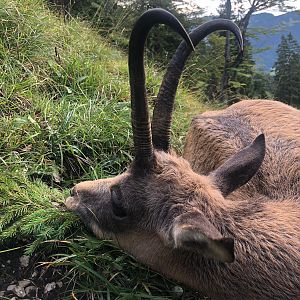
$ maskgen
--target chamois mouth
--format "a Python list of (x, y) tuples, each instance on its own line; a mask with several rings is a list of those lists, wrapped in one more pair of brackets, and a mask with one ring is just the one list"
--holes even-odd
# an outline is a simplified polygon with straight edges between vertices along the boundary
[(77, 198), (71, 196), (69, 197), (65, 200), (65, 206), (66, 206), (68, 210), (72, 211), (76, 211), (77, 207), (78, 207), (79, 201)]

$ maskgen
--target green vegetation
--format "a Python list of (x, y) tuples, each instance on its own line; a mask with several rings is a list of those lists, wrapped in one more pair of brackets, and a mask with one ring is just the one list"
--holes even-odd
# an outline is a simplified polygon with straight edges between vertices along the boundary
[[(68, 300), (72, 288), (74, 295), (88, 299), (147, 299), (170, 299), (176, 285), (137, 263), (130, 257), (106, 241), (96, 240), (83, 226), (76, 216), (63, 210), (61, 205), (68, 194), (68, 187), (81, 180), (107, 177), (121, 172), (132, 159), (132, 142), (131, 138), (129, 92), (126, 55), (111, 46), (84, 22), (71, 18), (65, 24), (63, 19), (51, 12), (42, 0), (1, 0), (0, 8), (0, 254), (19, 246), (29, 255), (37, 251), (46, 255), (49, 266), (53, 265), (66, 266), (73, 285), (68, 287), (65, 296)], [(173, 144), (180, 153), (183, 138), (192, 115), (203, 111), (206, 107), (181, 88), (179, 92), (173, 128)], [(147, 69), (147, 84), (150, 100), (156, 95), (162, 76), (150, 63)], [(190, 299), (187, 291), (183, 299)]]
[[(291, 9), (287, 0), (261, 0), (255, 1), (250, 4), (244, 0), (233, 1), (229, 0), (219, 0), (218, 16), (212, 18), (226, 18), (236, 22), (240, 28), (246, 48), (243, 53), (237, 56), (237, 43), (230, 33), (219, 32), (206, 38), (196, 49), (196, 52), (187, 63), (187, 68), (182, 80), (185, 87), (197, 93), (200, 98), (206, 100), (224, 104), (235, 102), (242, 98), (249, 98), (274, 99), (274, 94), (279, 101), (285, 101), (285, 93), (286, 89), (278, 84), (278, 80), (271, 73), (258, 70), (252, 55), (259, 51), (263, 52), (268, 49), (253, 49), (250, 42), (254, 42), (257, 37), (266, 38), (267, 34), (272, 35), (279, 28), (264, 28), (266, 29), (256, 28), (256, 32), (249, 28), (250, 19), (255, 18), (253, 14), (271, 8)], [(126, 49), (129, 35), (134, 22), (145, 10), (155, 7), (161, 7), (170, 11), (179, 18), (186, 28), (190, 30), (207, 20), (203, 15), (203, 8), (188, 0), (127, 0), (123, 1), (119, 0), (49, 0), (58, 3), (70, 3), (65, 14), (75, 15), (90, 21), (94, 28), (103, 36), (122, 49)], [(150, 58), (154, 58), (161, 65), (165, 65), (168, 61), (176, 48), (180, 38), (165, 28), (153, 28), (147, 43), (148, 54)], [(299, 70), (293, 75), (298, 76)], [(292, 105), (297, 101), (291, 101)], [(264, 32), (264, 37), (260, 34)]]
[(287, 36), (282, 36), (281, 41), (279, 45), (277, 50), (278, 58), (275, 64), (275, 74), (274, 79), (275, 87), (275, 98), (280, 99), (290, 105), (300, 106), (300, 71), (299, 73), (300, 65), (300, 46), (294, 38), (290, 32)]

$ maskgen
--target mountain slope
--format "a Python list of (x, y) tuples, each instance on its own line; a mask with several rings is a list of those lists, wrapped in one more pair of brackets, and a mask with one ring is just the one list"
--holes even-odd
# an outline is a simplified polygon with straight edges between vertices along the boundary
[[(255, 37), (249, 38), (252, 45), (257, 52), (254, 56), (257, 66), (267, 71), (271, 70), (277, 58), (276, 50), (280, 42), (282, 35), (287, 35), (290, 31), (295, 38), (300, 44), (300, 11), (294, 11), (281, 15), (277, 16), (267, 13), (256, 14), (252, 16), (250, 22), (249, 26), (249, 30), (250, 34), (254, 34), (257, 36)], [(268, 50), (261, 52), (256, 50), (264, 48)]]

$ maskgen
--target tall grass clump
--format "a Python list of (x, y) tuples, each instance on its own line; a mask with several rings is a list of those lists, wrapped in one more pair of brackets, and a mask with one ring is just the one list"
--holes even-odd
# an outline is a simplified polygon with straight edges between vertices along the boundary
[[(68, 288), (84, 299), (168, 299), (173, 297), (175, 284), (141, 266), (130, 257), (106, 241), (99, 241), (92, 237), (76, 216), (64, 210), (62, 204), (68, 193), (67, 188), (82, 180), (108, 177), (123, 171), (132, 159), (132, 148), (128, 76), (126, 55), (111, 46), (85, 23), (77, 19), (69, 19), (67, 23), (50, 11), (42, 0), (1, 0), (0, 5), (0, 248), (6, 251), (15, 244), (22, 245), (28, 255), (41, 250), (53, 259), (47, 258), (49, 265), (65, 265), (68, 270), (67, 276), (73, 280)], [(184, 90), (180, 90), (173, 128), (173, 143), (179, 152), (182, 147), (182, 141), (191, 115), (203, 109), (202, 105)], [(152, 99), (157, 92), (162, 75), (150, 63), (147, 69), (147, 93)]]
[(130, 143), (128, 93), (126, 62), (121, 54), (115, 50), (111, 49), (90, 30), (75, 20), (66, 25), (59, 19), (54, 17), (44, 6), (43, 1), (1, 1), (2, 22), (1, 31), (1, 113), (2, 123), (0, 151), (5, 162), (13, 168), (23, 169), (29, 175), (51, 184), (58, 183), (63, 185), (69, 181), (86, 176), (105, 176), (118, 172), (129, 161)]

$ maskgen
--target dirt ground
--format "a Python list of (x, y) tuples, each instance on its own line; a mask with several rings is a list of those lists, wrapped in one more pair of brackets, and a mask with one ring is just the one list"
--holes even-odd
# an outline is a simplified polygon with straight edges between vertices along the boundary
[(22, 299), (24, 300), (31, 299), (55, 300), (62, 299), (65, 290), (68, 283), (66, 278), (64, 277), (66, 270), (61, 267), (50, 267), (42, 264), (41, 262), (45, 261), (42, 257), (34, 256), (33, 257), (25, 256), (21, 250), (15, 250), (0, 254), (0, 299), (9, 299), (13, 300)]

